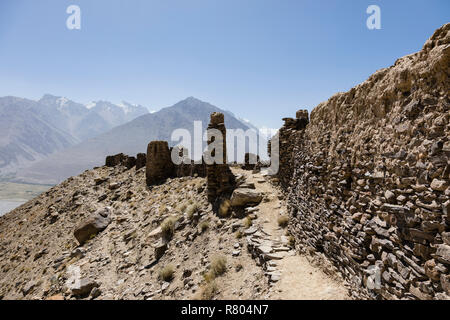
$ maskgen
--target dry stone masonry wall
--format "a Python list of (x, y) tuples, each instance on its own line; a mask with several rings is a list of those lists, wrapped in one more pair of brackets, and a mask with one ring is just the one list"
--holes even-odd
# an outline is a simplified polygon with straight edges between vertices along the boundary
[(309, 125), (305, 111), (298, 112), (296, 119), (285, 119), (285, 125), (280, 131), (280, 167), (279, 178), (288, 194), (290, 221), (289, 231), (294, 235), (299, 250), (322, 253), (331, 260), (344, 277), (355, 286), (354, 296), (390, 299), (450, 299), (450, 124), (450, 101), (448, 95), (450, 88), (450, 24), (446, 24), (435, 32), (420, 52), (406, 56), (396, 61), (392, 67), (377, 71), (368, 80), (345, 93), (336, 94), (326, 102), (320, 104), (312, 111)]

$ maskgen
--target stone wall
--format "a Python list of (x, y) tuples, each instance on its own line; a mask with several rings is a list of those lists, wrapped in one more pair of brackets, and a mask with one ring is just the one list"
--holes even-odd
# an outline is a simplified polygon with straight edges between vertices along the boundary
[[(450, 160), (450, 101), (448, 95), (450, 87), (450, 23), (436, 31), (421, 51), (397, 60), (394, 66), (378, 71), (366, 81), (347, 92), (337, 94), (314, 109), (309, 123), (304, 129), (296, 127), (294, 119), (285, 119), (285, 125), (280, 131), (280, 179), (288, 197), (288, 204), (291, 220), (289, 228), (299, 250), (324, 254), (354, 287), (354, 296), (390, 299), (449, 299), (450, 295)], [(306, 117), (302, 111), (297, 116)]]
[(147, 185), (157, 184), (162, 182), (169, 177), (173, 176), (174, 169), (174, 165), (171, 159), (171, 155), (169, 147), (167, 141), (153, 141), (148, 144), (147, 153), (146, 175), (146, 179)]
[[(293, 158), (293, 150), (294, 146), (293, 142), (292, 137), (296, 132), (305, 128), (309, 121), (308, 116), (308, 110), (299, 110), (296, 114), (296, 118), (283, 118), (284, 124), (277, 134), (279, 138), (279, 160), (280, 166), (278, 175), (280, 179), (280, 183), (284, 186), (288, 186), (289, 182), (292, 177), (294, 167)], [(268, 148), (269, 155), (271, 154), (270, 141), (269, 143), (269, 150)]]
[(129, 169), (133, 168), (136, 164), (136, 158), (132, 156), (128, 156), (122, 153), (114, 155), (110, 156), (107, 156), (105, 161), (105, 165), (109, 167), (113, 167), (117, 166), (122, 165)]
[[(172, 148), (169, 149), (167, 141), (153, 141), (148, 144), (147, 155), (146, 173), (147, 185), (151, 185), (163, 182), (168, 178), (191, 176), (195, 176), (206, 177), (206, 166), (204, 162), (198, 164), (191, 160), (190, 163), (182, 163), (178, 165), (174, 164), (171, 158)], [(181, 154), (184, 151), (180, 150)]]

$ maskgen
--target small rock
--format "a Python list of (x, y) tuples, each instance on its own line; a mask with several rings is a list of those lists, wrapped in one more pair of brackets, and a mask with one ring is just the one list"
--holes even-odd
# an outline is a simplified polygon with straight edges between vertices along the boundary
[(95, 281), (90, 279), (84, 278), (82, 280), (76, 281), (69, 286), (69, 288), (74, 296), (79, 296), (83, 297), (84, 296), (88, 296), (95, 287), (99, 287), (99, 284)]
[(436, 191), (445, 191), (445, 190), (447, 187), (447, 182), (443, 180), (433, 179), (432, 183), (431, 184), (431, 188)]
[(99, 210), (90, 216), (87, 220), (82, 223), (75, 229), (74, 234), (75, 237), (78, 241), (80, 245), (82, 245), (93, 236), (102, 231), (108, 226), (111, 221), (111, 214), (112, 210), (109, 206)]
[(231, 206), (236, 207), (240, 207), (258, 204), (262, 201), (262, 197), (261, 193), (251, 189), (237, 188), (239, 189), (235, 189), (231, 197)]

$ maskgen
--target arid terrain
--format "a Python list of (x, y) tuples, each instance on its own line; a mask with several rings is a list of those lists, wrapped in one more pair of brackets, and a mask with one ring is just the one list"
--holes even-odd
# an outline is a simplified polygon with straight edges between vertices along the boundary
[[(104, 165), (68, 179), (0, 218), (0, 299), (329, 299), (450, 300), (450, 99), (450, 23), (435, 31), (419, 52), (398, 59), (393, 66), (378, 71), (361, 84), (318, 105), (311, 113), (303, 109), (297, 110), (294, 118), (284, 118), (284, 125), (268, 145), (273, 160), (279, 158), (280, 170), (273, 176), (262, 162), (238, 164), (227, 164), (225, 114), (214, 110), (209, 114), (208, 130), (214, 129), (224, 139), (218, 139), (207, 131), (207, 148), (201, 162), (187, 161), (176, 165), (171, 159), (174, 154), (184, 155), (183, 148), (170, 148), (167, 141), (149, 141), (146, 153), (129, 156), (122, 153), (106, 157)], [(216, 147), (223, 150), (217, 163), (205, 161), (216, 154)]]
[[(219, 217), (213, 213), (206, 196), (206, 182), (204, 178), (176, 178), (149, 189), (145, 186), (145, 170), (128, 170), (124, 167), (101, 167), (71, 178), (5, 216), (0, 221), (1, 258), (0, 269), (3, 276), (0, 282), (0, 296), (4, 299), (92, 298), (103, 299), (200, 299), (204, 298), (231, 299), (347, 299), (349, 295), (343, 281), (338, 278), (333, 279), (302, 256), (297, 255), (290, 245), (286, 231), (278, 225), (278, 218), (287, 213), (282, 194), (264, 176), (239, 169), (233, 169), (234, 173), (247, 183), (254, 184), (256, 190), (264, 195), (263, 201), (253, 209), (250, 218)], [(107, 228), (80, 247), (74, 237), (74, 229), (89, 214), (105, 207), (111, 207), (112, 219)], [(273, 271), (263, 270), (247, 249), (247, 238), (261, 232), (269, 238), (282, 243), (273, 251), (281, 254), (272, 261)], [(154, 260), (155, 249), (161, 238), (161, 225), (171, 216), (175, 222), (173, 236), (170, 241), (167, 250), (159, 261)], [(75, 266), (80, 268), (81, 279), (97, 289), (90, 290), (90, 296), (77, 295), (69, 283)], [(224, 261), (224, 272), (211, 278), (210, 272), (220, 258)], [(161, 280), (161, 269), (173, 269), (173, 278), (168, 281)], [(272, 279), (270, 274), (280, 275)]]

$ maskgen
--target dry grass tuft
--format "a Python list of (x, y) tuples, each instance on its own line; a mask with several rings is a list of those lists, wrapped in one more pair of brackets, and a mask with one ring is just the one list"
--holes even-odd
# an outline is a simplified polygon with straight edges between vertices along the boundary
[(251, 218), (250, 217), (246, 217), (243, 222), (244, 227), (248, 229), (249, 228), (251, 227), (253, 223)]
[(231, 212), (230, 207), (231, 209), (231, 201), (227, 199), (225, 199), (220, 205), (218, 213), (221, 218), (224, 218), (229, 217), (229, 216)]
[(200, 205), (196, 202), (194, 202), (188, 206), (186, 210), (186, 215), (189, 220), (192, 220), (194, 214), (198, 212), (199, 206)]
[(200, 230), (202, 233), (206, 231), (209, 227), (209, 222), (206, 220), (204, 221), (200, 224)]
[(277, 221), (279, 226), (283, 228), (287, 227), (289, 221), (289, 217), (284, 215), (283, 215), (279, 217)]
[(174, 276), (174, 267), (171, 265), (167, 265), (159, 271), (159, 278), (164, 281), (168, 282), (172, 280)]
[(217, 284), (213, 281), (209, 283), (208, 283), (202, 287), (200, 295), (202, 300), (212, 300), (216, 294), (217, 294), (218, 290)]
[(211, 270), (216, 277), (225, 273), (226, 272), (227, 264), (226, 258), (223, 256), (216, 256), (212, 258), (211, 263)]
[(170, 218), (166, 218), (161, 225), (162, 235), (163, 238), (167, 240), (169, 240), (173, 237), (175, 226), (175, 222), (176, 222), (174, 217), (168, 217)]

